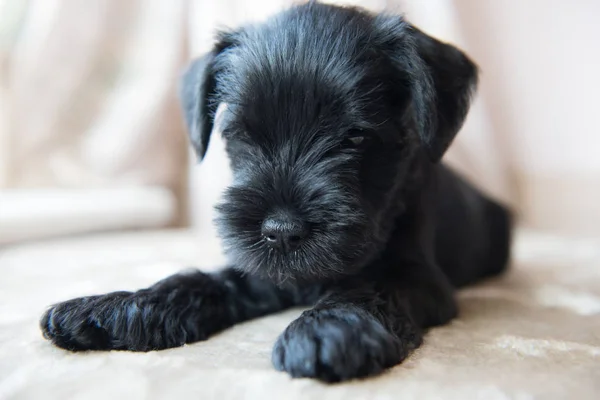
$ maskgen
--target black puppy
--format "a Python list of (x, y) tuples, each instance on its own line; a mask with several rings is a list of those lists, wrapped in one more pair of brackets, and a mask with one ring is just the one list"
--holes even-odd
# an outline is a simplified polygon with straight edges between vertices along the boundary
[(121, 292), (76, 299), (51, 307), (40, 321), (44, 335), (56, 345), (71, 350), (122, 350), (144, 351), (174, 347), (204, 339), (236, 323), (295, 306), (313, 305), (291, 324), (276, 341), (272, 359), (275, 367), (297, 377), (312, 377), (327, 381), (340, 381), (374, 374), (399, 363), (422, 342), (422, 329), (449, 322), (458, 313), (452, 288), (501, 272), (509, 259), (510, 227), (509, 213), (438, 163), (464, 121), (477, 79), (477, 68), (460, 50), (431, 38), (397, 16), (371, 14), (363, 10), (312, 3), (295, 7), (263, 23), (220, 35), (214, 50), (193, 63), (182, 80), (182, 98), (191, 139), (200, 159), (205, 155), (218, 103), (227, 103), (221, 126), (235, 180), (225, 194), (218, 224), (232, 266), (215, 275), (198, 272), (176, 275), (138, 292)]

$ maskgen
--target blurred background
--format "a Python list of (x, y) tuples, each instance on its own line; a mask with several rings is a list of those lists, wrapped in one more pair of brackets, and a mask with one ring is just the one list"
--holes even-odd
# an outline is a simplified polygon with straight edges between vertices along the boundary
[[(0, 0), (0, 245), (83, 233), (188, 228), (202, 235), (214, 237), (212, 206), (229, 179), (227, 163), (218, 134), (213, 138), (205, 162), (198, 166), (189, 149), (176, 94), (177, 80), (190, 59), (211, 49), (214, 30), (260, 20), (293, 3), (287, 0)], [(430, 34), (463, 48), (481, 67), (481, 85), (467, 121), (445, 160), (487, 192), (514, 207), (525, 227), (569, 235), (600, 236), (600, 82), (600, 24), (600, 2), (593, 0), (564, 1), (560, 0), (360, 0), (329, 3), (354, 4), (372, 9), (406, 13), (408, 19)]]

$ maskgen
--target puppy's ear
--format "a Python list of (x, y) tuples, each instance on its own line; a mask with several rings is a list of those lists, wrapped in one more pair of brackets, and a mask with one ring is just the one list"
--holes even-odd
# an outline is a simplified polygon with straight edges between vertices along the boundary
[(179, 87), (179, 97), (188, 131), (189, 138), (199, 160), (203, 159), (206, 153), (211, 133), (213, 129), (215, 115), (218, 104), (216, 97), (218, 72), (216, 61), (218, 54), (234, 44), (233, 34), (221, 34), (220, 39), (212, 51), (192, 61), (181, 77)]
[(417, 129), (421, 140), (433, 162), (440, 160), (461, 127), (468, 112), (471, 96), (477, 86), (477, 67), (467, 56), (455, 47), (433, 38), (409, 24), (401, 17), (381, 16), (376, 21), (385, 49), (401, 77), (403, 87), (408, 85), (410, 93), (412, 109)]
[[(437, 40), (412, 26), (410, 30), (414, 38), (416, 49), (418, 54), (428, 68), (433, 86), (435, 112), (429, 114), (436, 117), (434, 124), (429, 124), (429, 130), (420, 132), (423, 141), (427, 147), (432, 161), (439, 161), (462, 126), (470, 105), (471, 97), (477, 87), (477, 67), (465, 54), (455, 47)], [(422, 112), (429, 112), (423, 108), (419, 119), (429, 118)], [(419, 96), (418, 92), (413, 96)]]

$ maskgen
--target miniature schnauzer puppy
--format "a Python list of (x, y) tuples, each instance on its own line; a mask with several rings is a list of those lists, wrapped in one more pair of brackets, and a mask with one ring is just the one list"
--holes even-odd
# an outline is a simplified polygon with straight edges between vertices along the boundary
[(401, 362), (422, 343), (425, 328), (447, 323), (458, 314), (453, 289), (501, 272), (508, 263), (512, 220), (508, 210), (482, 194), (439, 162), (464, 121), (477, 81), (477, 66), (457, 48), (436, 40), (408, 23), (403, 17), (311, 2), (293, 7), (262, 23), (220, 34), (212, 51), (194, 61), (182, 77), (181, 96), (191, 142), (200, 159), (206, 154), (218, 104), (227, 104), (220, 125), (233, 172), (233, 182), (224, 195), (217, 223), (231, 265), (217, 273), (192, 272), (175, 275), (143, 290), (79, 298), (52, 306), (40, 320), (44, 336), (60, 347), (69, 350), (118, 350), (147, 351), (169, 348), (202, 340), (237, 323), (297, 306), (312, 306), (286, 328), (275, 343), (271, 359), (275, 367), (295, 377), (309, 377), (332, 382), (374, 375)]

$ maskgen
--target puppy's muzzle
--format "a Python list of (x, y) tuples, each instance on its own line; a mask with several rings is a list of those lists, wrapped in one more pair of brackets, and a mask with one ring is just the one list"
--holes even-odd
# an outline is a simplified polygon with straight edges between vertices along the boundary
[(307, 223), (288, 212), (279, 212), (266, 218), (263, 222), (261, 229), (262, 236), (268, 246), (284, 253), (292, 252), (299, 247), (309, 234), (309, 227)]

